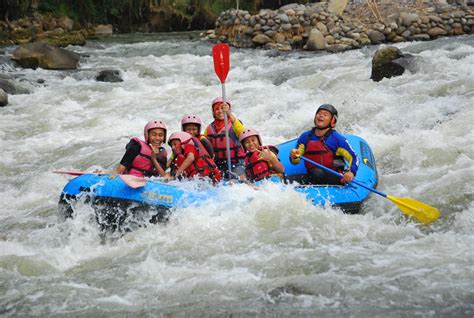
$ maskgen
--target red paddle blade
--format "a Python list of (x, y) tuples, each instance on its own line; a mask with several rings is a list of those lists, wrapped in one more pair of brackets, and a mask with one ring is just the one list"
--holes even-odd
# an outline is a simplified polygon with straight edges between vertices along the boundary
[(225, 82), (230, 66), (230, 52), (228, 44), (217, 44), (212, 47), (214, 66), (215, 72), (219, 79), (221, 83)]

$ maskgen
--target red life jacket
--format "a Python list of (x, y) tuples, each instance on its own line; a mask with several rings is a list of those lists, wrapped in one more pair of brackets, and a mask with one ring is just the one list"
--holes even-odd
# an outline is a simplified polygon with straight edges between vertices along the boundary
[[(198, 157), (194, 159), (193, 163), (186, 168), (183, 172), (186, 177), (191, 178), (198, 174), (201, 176), (211, 178), (214, 182), (218, 182), (223, 178), (213, 159), (209, 155), (202, 143), (196, 137), (192, 137), (187, 143), (180, 145), (184, 151), (184, 146), (190, 144), (195, 147), (198, 153)], [(185, 159), (185, 155), (179, 153), (173, 161), (174, 169), (175, 170), (181, 166)]]
[[(271, 168), (267, 161), (263, 160), (264, 159), (259, 159), (259, 154), (258, 150), (253, 152), (248, 152), (244, 158), (245, 166), (245, 171), (247, 179), (251, 181), (258, 181), (267, 177), (278, 173), (272, 168)], [(270, 149), (273, 153), (278, 154), (278, 149), (273, 146), (267, 146), (265, 147), (260, 147), (260, 149), (265, 148)]]
[(201, 142), (211, 158), (215, 157), (214, 156), (214, 151), (213, 147), (208, 138), (205, 137), (207, 136), (201, 135), (199, 137), (199, 141)]
[(234, 164), (238, 163), (239, 159), (244, 157), (245, 153), (241, 147), (238, 139), (233, 131), (232, 127), (232, 123), (229, 121), (226, 126), (223, 127), (220, 131), (216, 132), (216, 127), (214, 122), (210, 124), (207, 128), (207, 137), (214, 149), (215, 157), (215, 162), (222, 163), (227, 161), (225, 133), (225, 129), (229, 129), (229, 139), (230, 153), (231, 163)]
[[(150, 146), (139, 138), (135, 137), (136, 138), (131, 138), (140, 144), (140, 151), (138, 155), (133, 159), (130, 169), (126, 173), (140, 177), (156, 175), (157, 173), (153, 166), (151, 162), (151, 156), (152, 150)], [(165, 148), (160, 147), (160, 151), (157, 155), (157, 160), (163, 168), (163, 162), (166, 167), (166, 161), (167, 153)]]
[[(321, 164), (333, 170), (340, 171), (334, 164), (334, 160), (335, 158), (334, 154), (324, 142), (330, 135), (333, 131), (331, 129), (317, 141), (309, 140), (314, 132), (314, 127), (313, 129), (308, 137), (308, 141), (305, 147), (305, 151), (304, 156), (311, 160)], [(316, 166), (305, 161), (305, 165), (308, 170)]]

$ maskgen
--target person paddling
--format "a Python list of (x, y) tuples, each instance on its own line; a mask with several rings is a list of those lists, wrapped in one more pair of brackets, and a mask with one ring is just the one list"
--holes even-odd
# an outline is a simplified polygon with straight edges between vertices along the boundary
[[(233, 174), (240, 175), (244, 173), (244, 169), (243, 158), (245, 154), (242, 148), (238, 137), (245, 128), (241, 121), (234, 116), (231, 111), (231, 105), (228, 101), (225, 103), (221, 96), (212, 101), (212, 109), (214, 120), (206, 129), (203, 134), (209, 139), (213, 147), (215, 155), (215, 162), (225, 178), (231, 178)], [(226, 151), (226, 144), (225, 131), (227, 128), (229, 135), (230, 155), (232, 174), (228, 170), (227, 158)], [(228, 121), (226, 124), (224, 121), (224, 112), (227, 113)]]
[(205, 148), (211, 158), (214, 158), (214, 150), (212, 145), (208, 139), (203, 135), (201, 135), (202, 120), (198, 115), (190, 114), (184, 116), (181, 121), (182, 131), (186, 132), (194, 137), (198, 138)]
[(285, 170), (284, 167), (277, 157), (278, 153), (278, 149), (273, 146), (262, 146), (261, 138), (258, 132), (252, 128), (250, 128), (245, 130), (240, 134), (239, 139), (246, 153), (244, 160), (245, 164), (245, 173), (240, 178), (242, 181), (247, 180), (254, 182), (273, 176), (282, 176)]
[(161, 145), (166, 139), (167, 128), (165, 123), (160, 120), (151, 120), (144, 126), (144, 141), (136, 137), (132, 138), (126, 146), (126, 151), (119, 164), (111, 173), (122, 174), (131, 174), (139, 177), (150, 176), (165, 176), (167, 153), (166, 149)]
[(177, 132), (170, 135), (168, 143), (172, 149), (174, 158), (171, 163), (171, 176), (166, 177), (169, 179), (179, 178), (182, 176), (186, 178), (192, 178), (197, 175), (201, 177), (209, 177), (213, 182), (218, 183), (222, 178), (222, 176), (214, 161), (209, 155), (202, 143), (195, 137), (186, 132)]
[(342, 181), (339, 177), (305, 161), (305, 165), (308, 172), (301, 180), (296, 180), (303, 183), (318, 184), (339, 184), (351, 182), (356, 174), (358, 169), (359, 160), (355, 152), (346, 139), (334, 129), (338, 117), (338, 113), (335, 107), (329, 104), (323, 104), (317, 109), (314, 119), (314, 127), (310, 130), (305, 132), (298, 138), (296, 149), (290, 150), (290, 163), (297, 164), (300, 160), (299, 156), (304, 156), (309, 159), (343, 174)]

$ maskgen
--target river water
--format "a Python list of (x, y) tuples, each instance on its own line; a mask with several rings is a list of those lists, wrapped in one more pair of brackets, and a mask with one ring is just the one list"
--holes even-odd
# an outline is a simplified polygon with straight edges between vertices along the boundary
[[(111, 315), (183, 317), (232, 316), (373, 316), (472, 317), (474, 313), (474, 215), (473, 192), (474, 164), (474, 36), (396, 44), (403, 52), (415, 55), (418, 71), (377, 83), (370, 80), (371, 59), (377, 46), (336, 54), (297, 52), (278, 55), (264, 50), (231, 50), (231, 67), (226, 88), (235, 113), (248, 126), (260, 129), (265, 144), (276, 144), (295, 137), (310, 126), (317, 105), (332, 102), (339, 110), (338, 130), (362, 136), (371, 145), (378, 165), (380, 190), (397, 197), (409, 197), (437, 207), (441, 212), (439, 220), (428, 226), (406, 218), (390, 201), (372, 194), (360, 215), (345, 215), (335, 208), (313, 206), (294, 190), (268, 185), (257, 191), (238, 185), (205, 207), (177, 209), (168, 225), (149, 226), (101, 244), (97, 227), (89, 219), (93, 212), (87, 204), (78, 208), (78, 217), (64, 222), (58, 218), (57, 204), (60, 192), (70, 177), (51, 173), (56, 169), (73, 170), (110, 169), (119, 162), (129, 137), (141, 135), (144, 123), (153, 117), (166, 121), (170, 131), (180, 130), (179, 119), (188, 112), (200, 115), (207, 125), (211, 120), (210, 101), (222, 92), (213, 68), (210, 44), (188, 34), (121, 36), (90, 42), (85, 47), (69, 47), (83, 55), (78, 71), (23, 70), (5, 67), (1, 71), (18, 77), (31, 94), (9, 95), (10, 105), (0, 109), (0, 283), (0, 316), (107, 316)], [(94, 77), (101, 69), (120, 69), (124, 81), (120, 83), (95, 82)]]

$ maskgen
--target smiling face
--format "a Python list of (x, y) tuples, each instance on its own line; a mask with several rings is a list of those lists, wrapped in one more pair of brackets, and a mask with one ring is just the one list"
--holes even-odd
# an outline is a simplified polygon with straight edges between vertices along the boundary
[(224, 112), (222, 108), (223, 105), (225, 105), (221, 102), (213, 105), (213, 115), (215, 119), (220, 120), (224, 120)]
[(174, 154), (176, 155), (181, 154), (182, 150), (181, 147), (181, 143), (179, 139), (173, 139), (170, 141), (170, 145)]
[(314, 121), (315, 126), (320, 129), (324, 129), (328, 127), (333, 127), (333, 117), (331, 113), (329, 111), (325, 110), (320, 110), (315, 114)]
[(187, 124), (183, 125), (183, 131), (184, 131), (188, 133), (193, 136), (198, 136), (200, 132), (199, 130), (200, 126), (198, 124), (190, 123), (191, 124)]
[(164, 142), (165, 138), (165, 130), (161, 128), (153, 128), (148, 131), (148, 142), (154, 146), (159, 147)]
[(259, 140), (257, 136), (251, 136), (246, 138), (242, 141), (242, 145), (243, 145), (245, 150), (251, 152), (252, 152), (258, 149), (259, 146), (261, 146)]

